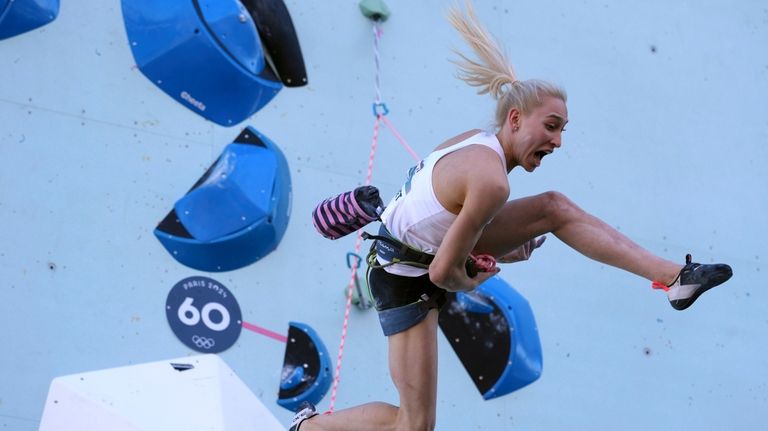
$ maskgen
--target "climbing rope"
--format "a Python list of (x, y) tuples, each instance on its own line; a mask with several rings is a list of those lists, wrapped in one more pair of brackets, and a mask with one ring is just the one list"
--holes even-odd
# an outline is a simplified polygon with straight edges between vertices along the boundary
[[(359, 4), (362, 12), (373, 21), (373, 28), (374, 40), (373, 45), (375, 69), (375, 98), (372, 107), (374, 117), (373, 132), (365, 185), (371, 185), (376, 151), (378, 143), (381, 122), (387, 127), (398, 141), (416, 161), (420, 160), (419, 156), (406, 141), (386, 116), (389, 112), (386, 104), (382, 102), (380, 80), (379, 42), (382, 35), (381, 24), (388, 16), (389, 12), (383, 2), (369, 1), (364, 1)], [(350, 266), (351, 270), (350, 280), (347, 286), (346, 302), (334, 377), (329, 408), (326, 414), (330, 414), (334, 412), (346, 339), (352, 302), (357, 280), (357, 270), (361, 259), (353, 259)], [(359, 255), (362, 244), (362, 230), (358, 230), (354, 249), (354, 253)]]
[[(335, 404), (340, 377), (343, 355), (345, 345), (351, 307), (358, 267), (360, 260), (354, 259), (351, 264), (351, 271), (350, 280), (347, 287), (347, 291), (345, 309), (339, 348), (336, 361), (336, 365), (328, 414), (333, 413)], [(371, 185), (373, 166), (378, 141), (379, 125), (380, 120), (378, 116), (375, 122), (371, 148), (369, 159), (367, 176), (365, 185)], [(362, 244), (362, 231), (358, 229), (354, 248), (355, 254), (359, 254)]]

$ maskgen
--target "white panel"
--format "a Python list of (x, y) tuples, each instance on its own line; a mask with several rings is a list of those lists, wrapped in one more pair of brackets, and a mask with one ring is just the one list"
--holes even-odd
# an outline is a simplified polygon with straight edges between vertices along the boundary
[[(228, 430), (243, 430), (276, 431), (284, 429), (260, 401), (217, 355), (202, 355), (59, 377), (52, 382), (39, 431), (95, 431), (100, 430), (123, 431), (197, 430), (223, 431)], [(190, 369), (178, 370), (173, 364), (180, 364)]]

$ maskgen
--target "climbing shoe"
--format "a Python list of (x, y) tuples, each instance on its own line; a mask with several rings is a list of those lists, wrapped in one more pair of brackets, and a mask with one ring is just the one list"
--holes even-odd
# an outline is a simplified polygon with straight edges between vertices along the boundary
[(730, 279), (733, 273), (731, 267), (725, 264), (706, 264), (694, 263), (690, 254), (686, 254), (686, 263), (672, 283), (667, 285), (658, 281), (654, 281), (652, 285), (653, 289), (660, 289), (666, 292), (671, 305), (677, 310), (683, 310), (687, 308), (703, 293), (712, 288), (721, 284)]
[(314, 405), (308, 401), (304, 401), (299, 405), (299, 409), (293, 419), (289, 428), (289, 431), (298, 431), (301, 424), (306, 420), (318, 415)]

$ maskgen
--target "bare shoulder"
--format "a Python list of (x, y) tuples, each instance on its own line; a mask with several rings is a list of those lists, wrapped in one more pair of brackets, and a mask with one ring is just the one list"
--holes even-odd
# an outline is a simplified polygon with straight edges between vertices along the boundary
[(451, 138), (445, 141), (436, 147), (435, 150), (439, 150), (455, 144), (460, 142), (480, 132), (480, 129), (472, 129)]
[[(434, 172), (436, 176), (442, 176), (466, 183), (475, 182), (491, 185), (495, 183), (508, 185), (507, 174), (502, 161), (496, 151), (484, 145), (468, 145), (443, 156), (437, 161)], [(459, 135), (458, 139), (455, 143), (466, 139), (473, 134), (468, 132), (468, 136)]]
[[(456, 214), (462, 209), (469, 194), (481, 194), (489, 201), (505, 202), (509, 194), (509, 186), (507, 176), (502, 163), (497, 153), (488, 147), (480, 145), (470, 145), (443, 156), (437, 163), (433, 171), (433, 187), (438, 201), (447, 209)], [(445, 143), (451, 145), (466, 139), (480, 130), (473, 130), (453, 138)]]
[[(452, 152), (444, 156), (437, 162), (437, 166), (444, 165), (451, 165), (446, 169), (452, 173), (457, 173), (466, 171), (470, 172), (477, 169), (496, 173), (492, 166), (496, 165), (503, 167), (497, 153), (493, 150), (483, 145), (469, 145)], [(480, 129), (472, 129), (455, 136), (445, 141), (434, 149), (435, 151), (440, 150), (459, 143), (468, 139), (482, 132)], [(506, 179), (506, 171), (502, 176)]]

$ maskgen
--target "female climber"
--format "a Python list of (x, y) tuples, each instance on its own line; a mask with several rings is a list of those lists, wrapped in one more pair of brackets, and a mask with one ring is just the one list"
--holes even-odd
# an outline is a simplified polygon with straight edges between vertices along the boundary
[(510, 190), (507, 174), (516, 167), (531, 173), (562, 146), (562, 135), (568, 120), (565, 90), (542, 80), (519, 80), (500, 47), (478, 21), (471, 4), (467, 0), (465, 13), (455, 8), (449, 12), (449, 20), (478, 57), (474, 60), (460, 53), (456, 61), (461, 79), (496, 99), (495, 130), (470, 130), (447, 140), (409, 171), (406, 182), (381, 215), (382, 225), (375, 248), (377, 255), (368, 279), (383, 331), (388, 338), (390, 375), (399, 393), (399, 406), (376, 402), (320, 416), (309, 406), (297, 414), (291, 429), (303, 431), (432, 430), (436, 423), (438, 310), (445, 301), (445, 292), (470, 291), (500, 271), (493, 262), (478, 272), (466, 268), (477, 259), (471, 256), (490, 255), (499, 263), (527, 260), (548, 232), (589, 258), (631, 272), (652, 282), (652, 287), (662, 289), (675, 309), (685, 310), (703, 293), (729, 279), (733, 273), (727, 264), (694, 264), (688, 254), (684, 266), (659, 257), (641, 247), (602, 221), (584, 211), (561, 193), (554, 191), (508, 201)]

